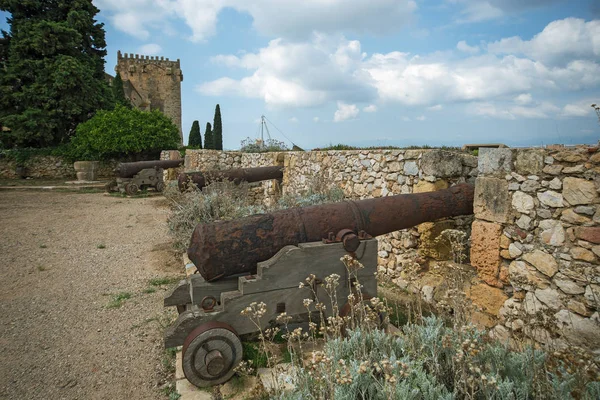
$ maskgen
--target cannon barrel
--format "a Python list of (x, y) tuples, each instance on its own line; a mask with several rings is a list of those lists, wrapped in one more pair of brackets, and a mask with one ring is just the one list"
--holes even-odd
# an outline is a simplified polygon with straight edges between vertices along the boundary
[(194, 183), (199, 190), (206, 186), (209, 181), (218, 181), (229, 180), (238, 183), (242, 181), (251, 182), (255, 182), (273, 179), (279, 179), (283, 178), (283, 166), (271, 166), (269, 167), (245, 168), (222, 170), (217, 170), (205, 172), (196, 172), (180, 173), (178, 180), (178, 186), (181, 192), (187, 189), (190, 182)]
[(115, 170), (118, 176), (122, 178), (131, 178), (141, 171), (148, 168), (161, 168), (166, 169), (179, 167), (184, 161), (184, 159), (177, 160), (161, 160), (145, 161), (126, 163), (120, 163)]
[(192, 236), (188, 255), (206, 281), (213, 281), (223, 277), (246, 272), (256, 272), (257, 263), (270, 259), (284, 246), (323, 240), (331, 232), (335, 234), (347, 229), (356, 232), (363, 231), (372, 236), (377, 236), (442, 218), (473, 214), (474, 187), (469, 184), (460, 184), (447, 189), (425, 193), (400, 195), (354, 201), (350, 201), (282, 210), (267, 214), (255, 215), (232, 221), (222, 221), (197, 225)]

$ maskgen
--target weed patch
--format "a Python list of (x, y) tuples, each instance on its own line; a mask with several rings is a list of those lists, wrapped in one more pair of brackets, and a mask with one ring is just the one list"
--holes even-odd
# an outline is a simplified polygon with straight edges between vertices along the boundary
[(108, 303), (107, 308), (120, 308), (124, 302), (132, 297), (132, 294), (128, 292), (122, 292), (113, 296), (110, 302)]
[[(164, 277), (160, 278), (154, 278), (149, 281), (149, 285), (156, 287), (166, 285), (170, 285), (178, 282), (182, 279), (178, 277)], [(147, 292), (150, 293), (152, 292)]]

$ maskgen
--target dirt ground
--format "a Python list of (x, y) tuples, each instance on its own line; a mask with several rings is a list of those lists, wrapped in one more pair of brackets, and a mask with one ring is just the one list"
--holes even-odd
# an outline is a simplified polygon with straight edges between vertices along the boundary
[[(150, 279), (166, 277), (183, 277), (181, 261), (171, 250), (166, 226), (167, 206), (163, 196), (143, 198), (123, 198), (107, 196), (100, 193), (63, 193), (39, 191), (0, 191), (0, 399), (165, 399), (164, 388), (169, 381), (168, 367), (163, 366), (165, 351), (162, 344), (163, 329), (174, 312), (163, 310), (162, 299), (170, 285), (151, 286)], [(114, 301), (119, 294), (126, 298), (120, 307)]]

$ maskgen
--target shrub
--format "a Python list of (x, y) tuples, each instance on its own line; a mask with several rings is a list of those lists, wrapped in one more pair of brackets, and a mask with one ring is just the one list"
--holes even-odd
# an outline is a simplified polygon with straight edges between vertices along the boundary
[(145, 112), (135, 109), (130, 109), (118, 104), (113, 111), (99, 111), (93, 118), (77, 127), (76, 135), (72, 138), (69, 152), (72, 159), (83, 160), (98, 160), (110, 158), (114, 158), (143, 153), (158, 153), (162, 150), (177, 148), (180, 144), (180, 139), (178, 129), (167, 116), (158, 111)]
[[(290, 378), (274, 376), (278, 383), (269, 394), (274, 399), (329, 399), (344, 400), (367, 399), (555, 399), (597, 399), (600, 392), (599, 365), (592, 354), (581, 349), (571, 348), (564, 352), (549, 352), (529, 347), (519, 350), (510, 350), (508, 343), (497, 342), (472, 325), (443, 319), (435, 316), (421, 318), (420, 323), (407, 323), (399, 333), (390, 334), (379, 328), (378, 317), (390, 311), (377, 297), (367, 301), (352, 294), (347, 299), (355, 303), (347, 317), (333, 316), (325, 319), (321, 313), (320, 324), (309, 322), (308, 332), (299, 327), (292, 331), (288, 324), (292, 317), (283, 312), (276, 319), (287, 339), (294, 371)], [(334, 316), (338, 307), (336, 289), (341, 276), (335, 274), (324, 278), (323, 282), (316, 284), (314, 274), (300, 284), (300, 290), (308, 290), (304, 304), (310, 317), (312, 309), (320, 310), (331, 305)], [(266, 312), (266, 304), (252, 303), (240, 313), (249, 318), (255, 326), (261, 326), (260, 319)], [(325, 343), (322, 351), (313, 351), (311, 358), (302, 353), (303, 342), (317, 340), (317, 331), (323, 335)], [(341, 258), (348, 270), (348, 276), (357, 278), (356, 271), (362, 267), (358, 261), (348, 255)], [(262, 348), (270, 359), (264, 339), (272, 337), (280, 328), (274, 327), (261, 332)], [(295, 387), (287, 392), (283, 390), (284, 379), (291, 379)], [(316, 296), (317, 291), (327, 294), (326, 298)], [(350, 327), (344, 333), (340, 326)], [(320, 285), (324, 290), (316, 289), (314, 285)]]
[(259, 140), (252, 139), (248, 137), (241, 142), (240, 152), (255, 153), (272, 152), (289, 151), (289, 149), (284, 142), (273, 139), (269, 139), (265, 140), (263, 145)]

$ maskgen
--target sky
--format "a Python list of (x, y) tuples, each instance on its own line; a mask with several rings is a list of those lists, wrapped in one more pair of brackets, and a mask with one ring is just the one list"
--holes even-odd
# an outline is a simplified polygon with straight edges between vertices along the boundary
[[(512, 146), (535, 146), (551, 144), (596, 144), (600, 138), (600, 124), (590, 104), (600, 102), (600, 3), (596, 0), (183, 0), (92, 0), (100, 10), (97, 19), (105, 24), (107, 44), (106, 71), (113, 74), (117, 51), (180, 59), (184, 78), (182, 85), (182, 117), (185, 142), (193, 121), (198, 119), (203, 133), (206, 122), (212, 122), (216, 103), (221, 105), (224, 149), (237, 149), (244, 138), (258, 138), (261, 114), (269, 118), (271, 138), (309, 149), (340, 143), (357, 146), (462, 145), (468, 143), (502, 143)], [(5, 14), (0, 14), (0, 27), (6, 29)]]

